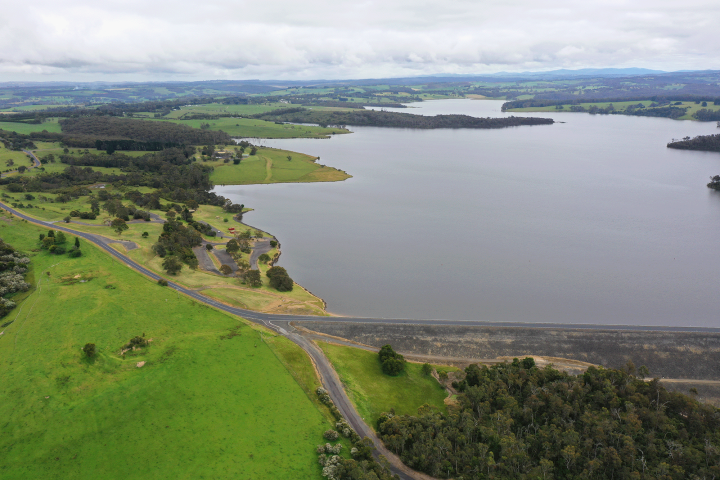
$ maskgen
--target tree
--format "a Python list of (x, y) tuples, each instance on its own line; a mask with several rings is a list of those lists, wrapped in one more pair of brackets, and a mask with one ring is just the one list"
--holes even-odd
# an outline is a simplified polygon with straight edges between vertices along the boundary
[(27, 167), (23, 166), (19, 166), (18, 169), (17, 169), (20, 174), (23, 174), (27, 169)]
[(291, 161), (292, 160), (292, 156), (289, 155), (286, 157), (288, 161)]
[(14, 161), (11, 159), (9, 159), (6, 163), (7, 166), (12, 166), (14, 165)]
[(270, 245), (272, 248), (276, 248), (278, 246), (278, 242), (276, 240), (272, 240), (270, 241)]
[(75, 239), (74, 246), (78, 248), (80, 248), (80, 246), (79, 237), (75, 237)]
[(226, 251), (231, 255), (239, 251), (240, 247), (238, 243), (235, 239), (232, 239), (226, 243)]
[(91, 343), (88, 343), (83, 347), (83, 351), (87, 357), (91, 358), (95, 356), (96, 354), (96, 348), (95, 344)]
[(121, 235), (123, 231), (128, 230), (129, 228), (124, 220), (120, 218), (115, 218), (111, 223), (111, 227), (120, 235)]
[(423, 375), (429, 376), (432, 372), (432, 367), (430, 364), (426, 363), (424, 363), (421, 368), (421, 371)]
[(182, 263), (175, 255), (170, 255), (165, 258), (162, 263), (162, 266), (168, 274), (175, 275), (181, 271), (182, 267)]
[(262, 262), (261, 263), (265, 264), (270, 260), (270, 256), (268, 254), (264, 253), (258, 256), (258, 261)]
[(219, 270), (222, 274), (226, 275), (230, 275), (232, 272), (232, 268), (229, 266), (225, 264), (222, 264)]
[(287, 272), (283, 267), (273, 266), (266, 272), (266, 276), (271, 279), (269, 283), (271, 287), (279, 291), (291, 291), (293, 287), (294, 283), (287, 273)]
[(258, 288), (258, 287), (262, 286), (262, 281), (261, 276), (259, 270), (249, 270), (244, 273), (244, 281), (250, 286), (254, 288)]
[(65, 223), (69, 223), (71, 221), (71, 217), (69, 216), (65, 216), (63, 219), (63, 220)]
[(205, 245), (205, 247), (207, 251), (211, 251), (214, 248), (212, 244), (209, 243)]
[(147, 232), (143, 232), (142, 235), (143, 238), (147, 238), (149, 235), (149, 233)]
[(254, 146), (252, 146), (250, 152), (251, 157), (252, 155), (256, 155), (257, 151), (257, 148)]
[(391, 345), (387, 344), (380, 349), (378, 356), (381, 366), (383, 372), (388, 375), (395, 376), (399, 374), (405, 370), (405, 360), (402, 355), (394, 351)]

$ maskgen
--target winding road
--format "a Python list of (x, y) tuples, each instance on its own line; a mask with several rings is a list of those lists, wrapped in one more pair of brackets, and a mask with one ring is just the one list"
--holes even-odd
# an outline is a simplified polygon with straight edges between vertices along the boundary
[[(320, 321), (359, 323), (432, 325), (437, 326), (450, 325), (531, 328), (544, 328), (616, 330), (669, 331), (687, 331), (720, 333), (720, 328), (610, 325), (571, 324), (547, 323), (542, 324), (526, 323), (444, 320), (393, 319), (353, 317), (325, 317), (260, 313), (227, 305), (177, 284), (166, 278), (169, 287), (197, 301), (264, 326), (290, 339), (308, 353), (320, 374), (322, 383), (339, 410), (359, 435), (373, 440), (376, 448), (376, 455), (384, 455), (388, 458), (394, 457), (384, 447), (372, 430), (359, 415), (346, 395), (341, 382), (328, 360), (319, 348), (309, 340), (296, 332), (289, 322)], [(94, 234), (76, 231), (64, 226), (35, 219), (20, 212), (0, 202), (0, 207), (17, 217), (40, 226), (62, 231), (82, 238), (98, 246), (127, 266), (156, 281), (162, 277), (109, 246), (117, 241)], [(396, 461), (391, 461), (392, 471), (403, 479), (417, 479), (423, 477)]]

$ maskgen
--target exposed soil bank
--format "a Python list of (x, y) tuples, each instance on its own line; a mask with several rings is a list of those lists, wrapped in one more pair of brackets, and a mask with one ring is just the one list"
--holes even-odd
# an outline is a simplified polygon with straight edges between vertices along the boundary
[(316, 321), (301, 323), (307, 329), (377, 347), (390, 343), (396, 350), (420, 355), (482, 359), (535, 355), (566, 358), (611, 367), (621, 367), (631, 360), (638, 366), (646, 365), (653, 376), (705, 380), (720, 380), (720, 334), (714, 333), (595, 330), (574, 330), (526, 328), (441, 326), (335, 323)]

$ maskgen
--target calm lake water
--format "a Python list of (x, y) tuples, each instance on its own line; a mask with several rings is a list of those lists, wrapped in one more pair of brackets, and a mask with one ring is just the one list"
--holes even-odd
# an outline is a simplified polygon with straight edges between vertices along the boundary
[[(709, 176), (720, 174), (720, 154), (666, 149), (669, 139), (718, 132), (715, 124), (652, 118), (554, 113), (522, 115), (552, 117), (561, 124), (491, 130), (422, 130), (352, 127), (354, 133), (329, 139), (263, 140), (264, 145), (321, 156), (320, 162), (346, 171), (354, 177), (344, 182), (218, 187), (216, 192), (255, 209), (244, 217), (247, 223), (274, 233), (282, 243), (281, 263), (298, 282), (328, 302), (328, 311), (343, 315), (429, 319), (693, 326), (719, 326), (720, 245), (720, 194), (705, 187)], [(501, 101), (445, 100), (422, 103), (403, 111), (419, 114), (461, 113), (476, 116), (501, 116)]]

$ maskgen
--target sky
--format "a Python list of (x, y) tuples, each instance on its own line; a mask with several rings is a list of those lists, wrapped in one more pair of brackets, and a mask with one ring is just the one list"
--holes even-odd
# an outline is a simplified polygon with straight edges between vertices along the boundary
[(503, 71), (541, 71), (565, 68), (639, 67), (670, 71), (720, 68), (719, 26), (720, 22), (720, 0), (553, 1), (523, 0), (370, 0), (236, 1), (214, 0), (99, 0), (4, 0), (0, 17), (0, 81), (114, 81), (248, 79), (336, 79), (396, 77), (435, 74), (482, 74)]

